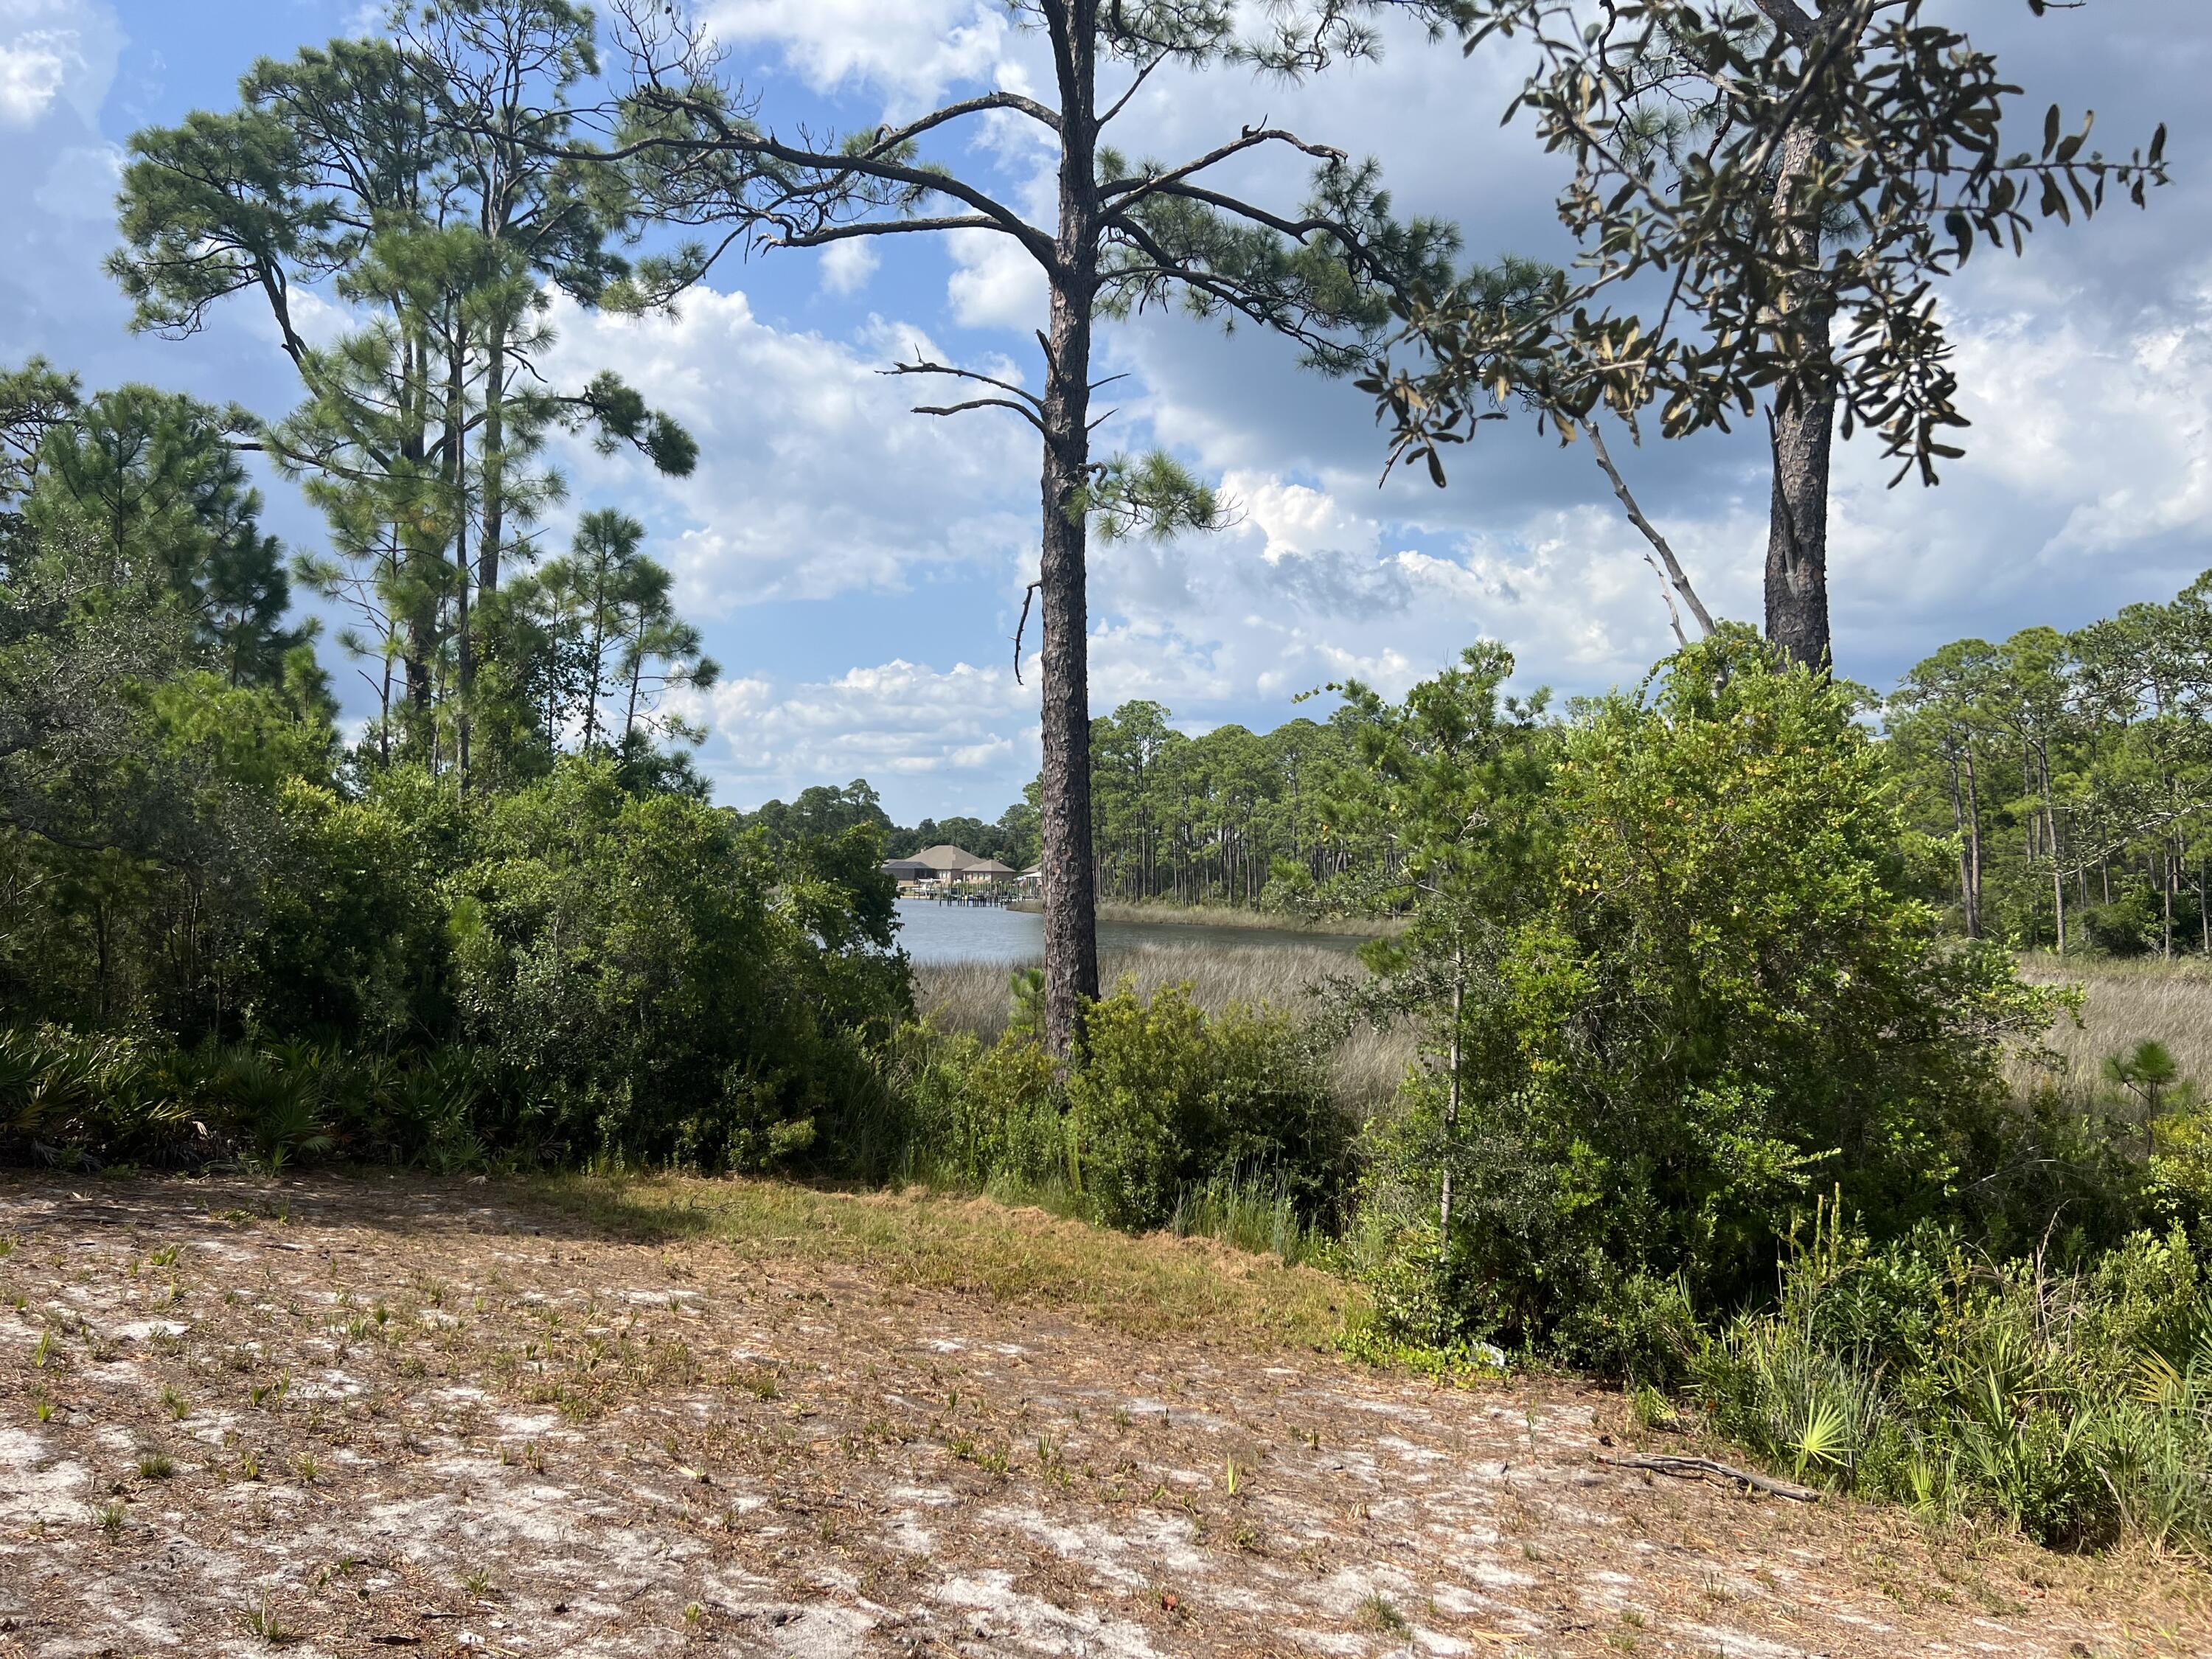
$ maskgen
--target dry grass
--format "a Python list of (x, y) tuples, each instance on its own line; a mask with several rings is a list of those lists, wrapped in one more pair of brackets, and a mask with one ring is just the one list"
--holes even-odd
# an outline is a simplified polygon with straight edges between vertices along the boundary
[[(1286, 941), (1278, 949), (1256, 950), (1182, 945), (1149, 945), (1139, 950), (1108, 953), (1102, 960), (1102, 977), (1111, 986), (1128, 978), (1147, 997), (1164, 987), (1188, 983), (1200, 1006), (1216, 1012), (1233, 1004), (1267, 1005), (1301, 1017), (1315, 1016), (1340, 998), (1342, 983), (1365, 975), (1357, 958), (1336, 950)], [(1035, 959), (1022, 963), (964, 962), (917, 966), (914, 974), (917, 1004), (922, 1014), (946, 1030), (971, 1032), (989, 1042), (1004, 1031), (1011, 1015), (1010, 977), (1015, 970), (1042, 965)], [(1331, 1085), (1340, 1105), (1360, 1121), (1387, 1105), (1418, 1053), (1412, 1033), (1402, 1027), (1378, 1032), (1362, 1025), (1337, 1042), (1331, 1061)]]
[[(2066, 1063), (2062, 1083), (2070, 1091), (2088, 1095), (2100, 1088), (2104, 1060), (2147, 1039), (2157, 1040), (2170, 1048), (2185, 1077), (2212, 1086), (2212, 965), (2193, 962), (2168, 963), (2159, 959), (2060, 959), (2046, 953), (2032, 953), (2021, 958), (2022, 977), (2039, 982), (2081, 985), (2087, 995), (2080, 1022), (2062, 1018), (2046, 1037), (2047, 1046)], [(2014, 1083), (2026, 1085), (2039, 1076), (2024, 1062), (2014, 1067)]]
[[(1097, 906), (1097, 921), (1111, 923), (1221, 927), (1291, 933), (1315, 933), (1351, 938), (1382, 937), (1402, 932), (1406, 924), (1400, 920), (1337, 915), (1316, 918), (1290, 913), (1215, 905), (1183, 905), (1165, 901), (1126, 902), (1100, 901)], [(1026, 913), (1041, 913), (1041, 902), (1019, 899), (1009, 908)]]
[[(2057, 957), (2030, 952), (2020, 958), (2022, 976), (2037, 983), (2077, 983), (2086, 993), (2081, 1018), (2058, 1020), (2044, 1041), (2062, 1062), (2061, 1086), (2085, 1098), (2100, 1091), (2104, 1060), (2148, 1038), (2161, 1042), (2174, 1054), (2185, 1076), (2212, 1089), (2212, 963)], [(1279, 949), (1251, 950), (1197, 945), (1162, 945), (1106, 955), (1101, 970), (1109, 984), (1127, 976), (1147, 996), (1166, 984), (1188, 983), (1200, 1006), (1215, 1012), (1234, 1003), (1271, 1006), (1304, 1017), (1322, 1011), (1334, 1000), (1338, 985), (1364, 972), (1352, 956), (1286, 939)], [(914, 973), (918, 1006), (941, 1027), (995, 1040), (1011, 1017), (1010, 975), (1017, 968), (1039, 966), (1035, 959), (1016, 963), (971, 962), (919, 966)], [(1361, 1120), (1386, 1107), (1418, 1052), (1412, 1033), (1401, 1027), (1381, 1034), (1361, 1026), (1342, 1039), (1332, 1061), (1332, 1083), (1340, 1105)], [(2051, 1076), (2021, 1055), (2009, 1068), (2014, 1085), (2023, 1090), (2048, 1085)]]
[(853, 1194), (765, 1181), (670, 1176), (611, 1178), (577, 1176), (539, 1182), (534, 1196), (605, 1237), (659, 1244), (684, 1240), (720, 1243), (741, 1253), (862, 1269), (886, 1284), (981, 1297), (994, 1304), (1048, 1306), (1105, 1328), (1151, 1336), (1199, 1337), (1243, 1349), (1327, 1348), (1342, 1326), (1346, 1308), (1365, 1304), (1358, 1290), (1332, 1276), (1199, 1240), (1133, 1239), (1030, 1207), (1011, 1208), (989, 1199), (949, 1197), (916, 1187), (896, 1193)]

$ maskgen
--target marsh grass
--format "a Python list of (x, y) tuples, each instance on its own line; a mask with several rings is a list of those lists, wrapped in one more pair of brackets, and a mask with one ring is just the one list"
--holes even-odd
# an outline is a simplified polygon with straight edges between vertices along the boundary
[[(1402, 921), (1362, 916), (1331, 915), (1311, 917), (1291, 912), (1214, 905), (1184, 905), (1165, 901), (1128, 902), (1103, 901), (1097, 905), (1097, 919), (1102, 922), (1161, 926), (1192, 926), (1232, 928), (1290, 934), (1315, 934), (1362, 938), (1382, 937), (1402, 932), (1406, 925)], [(1009, 908), (1025, 913), (1041, 913), (1040, 902), (1017, 901)]]
[[(1211, 1014), (1236, 1004), (1273, 1006), (1303, 1020), (1326, 1015), (1340, 998), (1341, 983), (1365, 974), (1357, 959), (1340, 951), (1286, 939), (1279, 949), (1242, 949), (1200, 945), (1161, 945), (1108, 954), (1101, 959), (1102, 979), (1109, 989), (1127, 976), (1146, 998), (1165, 986), (1189, 983), (1194, 1002)], [(972, 1033), (987, 1042), (995, 1041), (1012, 1019), (1012, 975), (1042, 965), (1035, 958), (1025, 962), (972, 962), (919, 965), (913, 971), (918, 1011), (945, 1031)], [(1358, 1122), (1386, 1108), (1418, 1053), (1412, 1033), (1401, 1027), (1379, 1032), (1359, 1024), (1334, 1044), (1329, 1061), (1330, 1088), (1338, 1105)]]
[[(2081, 1020), (2063, 1016), (2045, 1038), (2045, 1046), (2064, 1062), (2056, 1079), (2068, 1095), (2087, 1100), (2100, 1092), (2104, 1061), (2147, 1039), (2164, 1043), (2179, 1062), (2182, 1077), (2212, 1087), (2212, 964), (2191, 961), (2169, 963), (2160, 959), (2060, 958), (2047, 953), (2027, 953), (2020, 957), (2021, 976), (2037, 983), (2080, 985), (2086, 994)], [(2023, 1055), (2015, 1055), (2008, 1070), (2014, 1087), (2025, 1091), (2053, 1080)]]
[(1207, 1237), (1248, 1253), (1273, 1255), (1291, 1264), (1313, 1261), (1321, 1255), (1322, 1240), (1302, 1222), (1288, 1188), (1279, 1178), (1270, 1181), (1262, 1172), (1243, 1172), (1186, 1188), (1179, 1198), (1168, 1230), (1179, 1237)]

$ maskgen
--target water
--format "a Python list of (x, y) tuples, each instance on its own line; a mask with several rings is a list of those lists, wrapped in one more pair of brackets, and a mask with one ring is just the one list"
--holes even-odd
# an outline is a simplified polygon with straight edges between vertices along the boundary
[[(994, 907), (968, 907), (902, 899), (896, 905), (901, 922), (900, 940), (917, 965), (973, 961), (1012, 963), (1042, 958), (1043, 948), (1042, 916), (1038, 914)], [(1195, 924), (1102, 921), (1097, 927), (1100, 950), (1106, 954), (1146, 946), (1198, 946), (1230, 950), (1265, 951), (1294, 945), (1352, 952), (1363, 940), (1345, 935)]]

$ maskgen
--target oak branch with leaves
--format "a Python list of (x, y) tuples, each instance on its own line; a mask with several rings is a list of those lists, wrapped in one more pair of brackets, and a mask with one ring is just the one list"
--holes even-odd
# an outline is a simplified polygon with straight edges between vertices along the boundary
[[(1054, 95), (1050, 100), (1003, 88), (951, 102), (910, 121), (840, 137), (781, 132), (726, 76), (709, 38), (659, 0), (620, 0), (618, 32), (632, 58), (633, 79), (606, 151), (654, 216), (713, 235), (640, 277), (664, 293), (693, 279), (730, 247), (823, 247), (853, 238), (958, 231), (1003, 236), (1032, 259), (1048, 280), (1050, 314), (1036, 336), (1043, 359), (1041, 390), (958, 365), (917, 359), (897, 372), (945, 380), (957, 393), (923, 407), (938, 416), (991, 410), (1027, 421), (1042, 439), (1042, 823), (1048, 1040), (1058, 1053), (1077, 1042), (1082, 1003), (1098, 993), (1089, 778), (1086, 544), (1094, 520), (1109, 533), (1189, 528), (1211, 520), (1215, 507), (1174, 467), (1093, 456), (1095, 324), (1170, 303), (1228, 325), (1253, 324), (1295, 342), (1313, 365), (1341, 373), (1369, 359), (1389, 323), (1391, 305), (1447, 281), (1455, 239), (1442, 223), (1395, 221), (1374, 166), (1260, 118), (1179, 163), (1133, 159), (1109, 143), (1109, 131), (1157, 76), (1227, 68), (1293, 80), (1376, 52), (1376, 18), (1396, 12), (1438, 29), (1462, 21), (1463, 7), (1441, 0), (1288, 0), (1257, 9), (1200, 0), (1010, 0), (1008, 11), (1048, 42)], [(1031, 125), (1057, 153), (1057, 197), (1044, 224), (939, 154), (961, 155), (947, 141), (994, 121)], [(1310, 198), (1280, 210), (1234, 193), (1221, 181), (1233, 163), (1286, 153), (1314, 166)]]
[[(1768, 639), (1796, 661), (1824, 665), (1831, 655), (1826, 565), (1829, 462), (1835, 423), (1875, 432), (1897, 472), (1933, 484), (1966, 420), (1936, 287), (1982, 246), (2019, 251), (2037, 223), (2093, 215), (2115, 191), (2141, 206), (2148, 187), (2165, 182), (2164, 128), (2122, 161), (2088, 149), (2089, 120), (2071, 130), (2053, 105), (2033, 149), (2008, 149), (2003, 116), (2021, 89), (2003, 82), (1995, 58), (1908, 0), (1473, 0), (1464, 45), (1508, 42), (1538, 61), (1506, 114), (1529, 113), (1539, 138), (1572, 168), (1557, 209), (1579, 252), (1536, 298), (1474, 283), (1425, 293), (1405, 308), (1398, 345), (1419, 359), (1412, 368), (1384, 364), (1363, 382), (1395, 433), (1394, 459), (1420, 462), (1443, 483), (1443, 452), (1516, 403), (1532, 405), (1570, 441), (1609, 415), (1634, 430), (1656, 405), (1661, 434), (1678, 437), (1765, 414), (1774, 466), (1765, 605)], [(1673, 565), (1656, 530), (1637, 526)]]

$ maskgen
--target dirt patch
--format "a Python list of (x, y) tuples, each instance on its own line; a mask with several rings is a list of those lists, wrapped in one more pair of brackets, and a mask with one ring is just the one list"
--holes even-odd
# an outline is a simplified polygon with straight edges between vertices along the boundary
[[(2198, 1574), (2167, 1562), (2074, 1562), (1987, 1537), (1937, 1540), (1899, 1512), (1829, 1502), (1811, 1509), (1601, 1467), (1595, 1453), (1630, 1437), (1617, 1398), (1554, 1382), (1444, 1389), (1299, 1349), (1079, 1322), (1049, 1303), (924, 1282), (799, 1241), (617, 1238), (517, 1188), (380, 1178), (374, 1181), (0, 1182), (0, 1656), (388, 1653), (633, 1656), (679, 1653), (1285, 1654), (2053, 1655), (2205, 1652), (2212, 1644)], [(1102, 1237), (1100, 1251), (1157, 1248)]]

